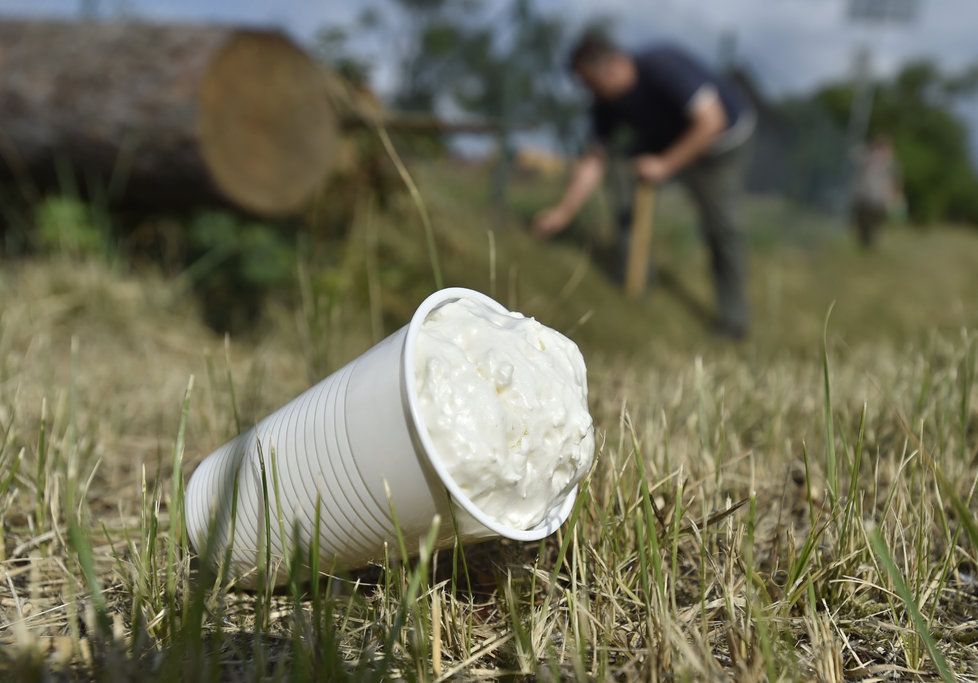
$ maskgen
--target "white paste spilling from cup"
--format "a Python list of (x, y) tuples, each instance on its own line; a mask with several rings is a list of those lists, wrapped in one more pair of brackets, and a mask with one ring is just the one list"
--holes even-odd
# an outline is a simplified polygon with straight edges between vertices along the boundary
[(514, 529), (531, 529), (559, 506), (592, 465), (594, 446), (592, 422), (588, 409), (585, 362), (577, 346), (564, 335), (516, 312), (499, 312), (478, 301), (462, 298), (434, 309), (423, 322), (418, 335), (414, 362), (421, 419), (437, 451), (432, 457), (440, 459), (458, 486), (483, 513)]

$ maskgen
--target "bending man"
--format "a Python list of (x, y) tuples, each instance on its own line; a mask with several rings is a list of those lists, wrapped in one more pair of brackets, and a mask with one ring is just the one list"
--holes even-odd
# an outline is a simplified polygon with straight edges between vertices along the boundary
[[(639, 181), (659, 184), (676, 177), (686, 185), (698, 209), (703, 236), (710, 250), (717, 303), (716, 331), (738, 339), (747, 335), (749, 318), (745, 292), (746, 250), (736, 215), (742, 180), (746, 141), (752, 136), (756, 116), (735, 86), (714, 74), (692, 56), (670, 45), (656, 46), (633, 53), (624, 52), (602, 37), (587, 34), (572, 51), (571, 68), (593, 95), (591, 111), (592, 143), (587, 153), (576, 162), (569, 185), (559, 203), (536, 216), (535, 233), (546, 238), (565, 229), (604, 177), (609, 148), (620, 148), (633, 158), (633, 169)], [(620, 226), (622, 242), (627, 240), (630, 211), (625, 211)]]

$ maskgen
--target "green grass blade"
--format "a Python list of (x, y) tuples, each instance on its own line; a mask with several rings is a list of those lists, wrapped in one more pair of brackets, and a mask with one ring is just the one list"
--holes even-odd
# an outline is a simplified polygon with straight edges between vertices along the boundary
[(187, 540), (184, 522), (183, 478), (182, 469), (185, 445), (186, 429), (195, 377), (191, 374), (184, 395), (176, 440), (173, 447), (169, 512), (170, 518), (167, 551), (166, 582), (166, 594), (171, 623), (175, 626), (176, 612), (176, 587), (177, 567), (187, 550)]
[(878, 529), (873, 529), (869, 536), (872, 549), (893, 583), (896, 592), (901, 599), (909, 615), (915, 631), (927, 650), (942, 679), (947, 683), (953, 683), (955, 679), (942, 653), (939, 649), (920, 611), (919, 607), (896, 564), (892, 558)]
[(69, 543), (77, 558), (87, 589), (90, 594), (103, 637), (108, 637), (111, 633), (111, 626), (108, 615), (106, 601), (99, 581), (94, 559), (91, 543), (74, 515), (69, 515), (68, 524), (68, 531)]
[(386, 151), (394, 165), (412, 200), (420, 217), (423, 226), (430, 264), (432, 269), (436, 288), (441, 290), (444, 286), (444, 279), (441, 267), (433, 226), (423, 198), (413, 179), (402, 160), (387, 132), (383, 127), (378, 125), (377, 132)]
[(831, 394), (830, 369), (828, 350), (827, 336), (830, 317), (835, 304), (833, 302), (826, 314), (823, 328), (822, 351), (824, 405), (823, 403), (826, 446), (827, 484), (833, 509), (837, 501), (839, 490), (839, 479), (835, 441), (835, 434)]

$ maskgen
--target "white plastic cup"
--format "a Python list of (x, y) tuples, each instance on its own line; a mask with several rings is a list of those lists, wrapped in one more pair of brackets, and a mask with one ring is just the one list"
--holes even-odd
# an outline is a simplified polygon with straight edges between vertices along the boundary
[[(397, 535), (391, 509), (392, 505), (409, 552), (415, 551), (430, 528), (435, 514), (442, 516), (438, 546), (450, 545), (454, 540), (453, 513), (461, 542), (501, 537), (519, 541), (535, 541), (554, 533), (570, 515), (577, 492), (576, 485), (540, 524), (528, 530), (511, 528), (482, 513), (452, 478), (432, 442), (420, 414), (414, 363), (417, 334), (429, 313), (440, 306), (459, 299), (470, 299), (504, 313), (507, 309), (482, 293), (462, 288), (448, 288), (432, 294), (419, 306), (410, 323), (209, 455), (194, 472), (186, 489), (185, 516), (190, 540), (199, 554), (205, 551), (209, 529), (214, 533), (208, 552), (213, 559), (225, 556), (231, 535), (233, 487), (237, 477), (238, 495), (230, 571), (246, 585), (264, 559), (259, 556), (266, 524), (259, 448), (265, 466), (270, 524), (270, 549), (277, 582), (285, 579), (282, 560), (295, 556), (296, 540), (301, 557), (308, 559), (315, 527), (316, 505), (320, 500), (319, 544), (321, 568), (356, 568), (384, 558), (385, 544), (396, 553)], [(277, 470), (278, 488), (273, 475), (273, 458)]]

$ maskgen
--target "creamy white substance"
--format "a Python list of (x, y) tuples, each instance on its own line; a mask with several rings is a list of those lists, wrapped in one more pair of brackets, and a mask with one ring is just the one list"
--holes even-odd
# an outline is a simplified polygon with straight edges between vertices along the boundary
[(423, 323), (417, 339), (415, 365), (421, 416), (440, 458), (457, 484), (481, 511), (509, 527), (524, 530), (536, 526), (560, 503), (592, 465), (594, 446), (592, 422), (587, 403), (586, 365), (578, 348), (568, 337), (516, 312), (499, 313), (478, 302), (462, 299), (436, 308)]

